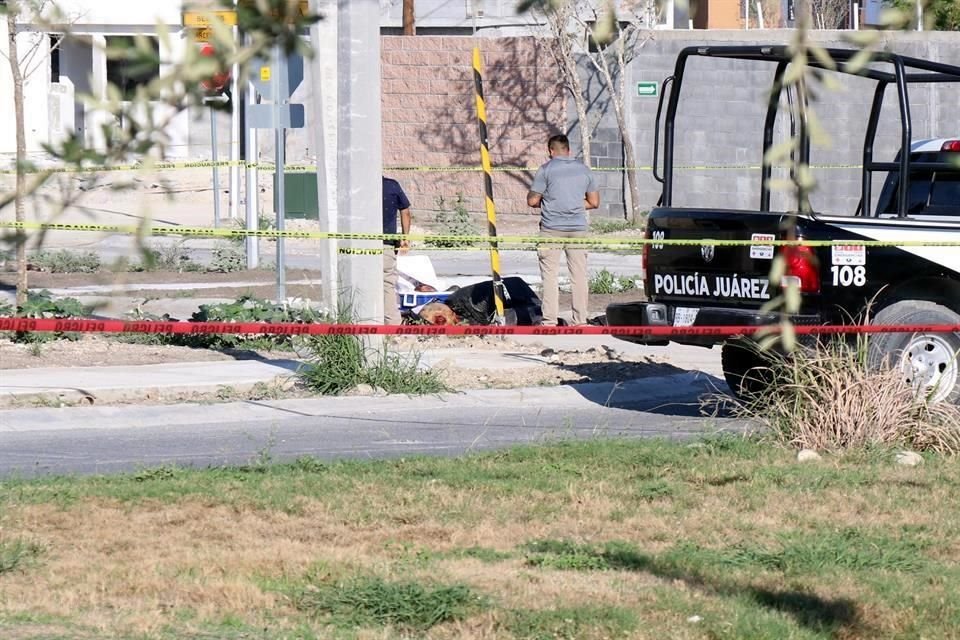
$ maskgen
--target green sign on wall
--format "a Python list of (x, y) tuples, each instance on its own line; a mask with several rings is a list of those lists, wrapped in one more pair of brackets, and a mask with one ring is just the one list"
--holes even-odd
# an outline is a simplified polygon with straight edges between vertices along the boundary
[(658, 97), (658, 83), (654, 81), (642, 81), (637, 83), (637, 95), (641, 97)]

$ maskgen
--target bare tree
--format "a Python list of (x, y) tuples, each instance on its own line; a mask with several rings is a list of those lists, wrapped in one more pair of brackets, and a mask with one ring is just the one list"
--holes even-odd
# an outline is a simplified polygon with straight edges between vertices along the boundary
[(801, 0), (799, 9), (808, 12), (810, 19), (810, 27), (817, 30), (837, 29), (847, 26), (850, 8), (848, 0)]
[[(20, 7), (14, 0), (7, 5), (8, 58), (13, 84), (13, 98), (15, 109), (16, 148), (15, 217), (16, 222), (21, 223), (25, 221), (25, 211), (24, 204), (26, 147), (23, 102), (23, 75), (20, 67), (17, 46), (17, 19)], [(19, 308), (26, 302), (27, 290), (26, 247), (24, 242), (18, 242), (16, 254), (17, 270), (16, 295), (16, 304)]]
[(624, 151), (624, 177), (628, 186), (629, 202), (625, 217), (633, 223), (639, 223), (642, 213), (640, 209), (635, 154), (628, 128), (626, 106), (626, 89), (627, 67), (639, 51), (652, 36), (651, 28), (657, 24), (662, 8), (656, 0), (640, 0), (622, 5), (620, 16), (608, 0), (574, 0), (562, 1), (540, 0), (525, 3), (527, 10), (543, 11), (548, 34), (553, 41), (547, 47), (561, 69), (565, 88), (573, 95), (580, 127), (581, 143), (585, 161), (589, 163), (592, 157), (590, 140), (589, 107), (578, 65), (580, 61), (586, 61), (598, 75), (609, 96), (620, 134)]
[(573, 19), (574, 4), (559, 4), (555, 9), (543, 12), (535, 11), (535, 15), (542, 19), (546, 26), (544, 30), (547, 36), (544, 40), (546, 50), (550, 53), (561, 72), (561, 76), (564, 87), (573, 98), (578, 119), (583, 161), (589, 165), (592, 161), (590, 128), (588, 124), (588, 104), (578, 63), (578, 52), (587, 50), (587, 40), (589, 33), (579, 28)]
[[(48, 35), (34, 31), (34, 36), (22, 52), (19, 47), (18, 36), (24, 24), (42, 21), (44, 16), (54, 15), (63, 20), (56, 6), (48, 0), (9, 0), (6, 4), (6, 22), (8, 41), (8, 50), (6, 56), (9, 65), (13, 86), (12, 98), (14, 103), (16, 148), (15, 157), (15, 186), (14, 195), (15, 221), (22, 224), (25, 220), (25, 197), (34, 189), (28, 188), (26, 180), (27, 172), (26, 141), (24, 107), (24, 83), (45, 63), (45, 58), (37, 55), (42, 48), (48, 45), (50, 51), (60, 46), (61, 41), (51, 42)], [(22, 306), (27, 300), (28, 288), (26, 244), (21, 228), (16, 250), (17, 273), (16, 290), (16, 306)]]
[(609, 93), (624, 150), (625, 176), (629, 193), (629, 210), (624, 216), (634, 224), (639, 223), (642, 216), (636, 170), (636, 158), (632, 139), (628, 128), (626, 108), (627, 89), (626, 84), (628, 65), (653, 35), (643, 17), (648, 9), (641, 3), (639, 14), (627, 14), (618, 16), (609, 9), (599, 11), (596, 3), (588, 2), (574, 16), (574, 20), (585, 30), (593, 34), (592, 41), (594, 45), (585, 52), (588, 60), (601, 77)]
[[(13, 84), (13, 96), (15, 119), (16, 152), (15, 157), (15, 191), (14, 195), (15, 211), (15, 221), (22, 224), (25, 220), (26, 164), (26, 143), (23, 90), (25, 73), (21, 66), (21, 57), (18, 50), (18, 21), (24, 8), (18, 0), (8, 0), (6, 10), (6, 23), (8, 34), (8, 51), (7, 56)], [(16, 252), (17, 273), (16, 290), (16, 304), (19, 308), (26, 302), (28, 288), (27, 275), (26, 242), (18, 242)], [(37, 45), (24, 58), (24, 62), (28, 62)]]

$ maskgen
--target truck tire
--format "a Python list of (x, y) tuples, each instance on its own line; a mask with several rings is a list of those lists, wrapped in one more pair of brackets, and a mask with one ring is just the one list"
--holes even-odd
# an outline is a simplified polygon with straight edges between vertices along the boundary
[(721, 362), (725, 380), (733, 393), (742, 400), (749, 401), (756, 398), (766, 390), (771, 383), (770, 358), (764, 354), (756, 343), (748, 340), (737, 340), (724, 343), (721, 350)]
[[(960, 405), (960, 333), (888, 333), (873, 335), (868, 342), (867, 363), (871, 368), (876, 369), (886, 366), (900, 369), (911, 384), (926, 395), (931, 402), (949, 402)], [(929, 301), (905, 300), (890, 305), (878, 312), (870, 324), (877, 325), (914, 325), (925, 324), (960, 325), (960, 315), (944, 306)]]

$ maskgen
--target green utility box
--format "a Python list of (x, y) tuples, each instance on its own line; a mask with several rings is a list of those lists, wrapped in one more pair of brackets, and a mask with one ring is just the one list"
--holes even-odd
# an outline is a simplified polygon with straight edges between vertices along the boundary
[[(319, 219), (317, 177), (315, 173), (290, 173), (284, 174), (285, 202), (285, 219)], [(278, 189), (277, 174), (274, 172), (274, 213), (278, 208)]]

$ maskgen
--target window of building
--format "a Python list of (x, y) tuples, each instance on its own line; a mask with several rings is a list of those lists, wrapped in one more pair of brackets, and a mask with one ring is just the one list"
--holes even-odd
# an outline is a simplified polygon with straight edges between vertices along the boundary
[(49, 38), (50, 74), (51, 83), (60, 83), (60, 50), (62, 42), (62, 34), (50, 34)]
[[(149, 60), (134, 55), (136, 44), (133, 36), (106, 36), (106, 42), (108, 53), (106, 68), (108, 82), (116, 86), (120, 91), (124, 99), (130, 99), (134, 96), (137, 86), (147, 83), (160, 75), (159, 40), (155, 37), (147, 37), (148, 42), (152, 45), (153, 54)], [(124, 55), (123, 51), (129, 51), (131, 55)]]

